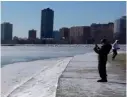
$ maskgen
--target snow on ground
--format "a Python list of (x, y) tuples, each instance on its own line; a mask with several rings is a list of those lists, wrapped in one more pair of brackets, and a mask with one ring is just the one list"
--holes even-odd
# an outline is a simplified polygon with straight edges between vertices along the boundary
[(58, 79), (61, 74), (71, 59), (71, 57), (67, 57), (69, 58), (62, 58), (46, 60), (41, 60), (30, 62), (24, 62), (11, 64), (6, 66), (1, 69), (2, 73), (2, 97), (41, 97), (54, 97), (57, 85)]
[[(56, 95), (56, 97), (125, 97), (126, 93), (126, 80), (124, 74), (125, 76), (125, 71), (121, 68), (116, 66), (118, 65), (116, 63), (113, 67), (111, 64), (107, 63), (107, 67), (108, 81), (107, 83), (101, 83), (95, 82), (99, 79), (100, 79), (97, 68), (98, 64), (97, 58), (97, 54), (93, 52), (82, 55), (78, 55), (74, 57), (73, 58), (70, 62), (67, 67), (64, 71), (59, 80)], [(121, 51), (118, 53), (122, 53), (122, 51)]]

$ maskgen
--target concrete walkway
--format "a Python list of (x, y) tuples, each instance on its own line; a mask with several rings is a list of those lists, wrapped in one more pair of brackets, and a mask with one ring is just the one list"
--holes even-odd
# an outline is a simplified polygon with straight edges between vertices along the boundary
[(87, 53), (89, 54), (75, 56), (70, 62), (63, 73), (59, 79), (56, 95), (56, 97), (126, 97), (126, 70), (121, 68), (121, 67), (116, 66), (119, 64), (111, 65), (113, 64), (107, 64), (107, 65), (108, 83), (98, 83), (97, 80), (100, 79), (97, 68), (97, 63), (98, 65), (97, 59), (97, 55), (94, 53)]

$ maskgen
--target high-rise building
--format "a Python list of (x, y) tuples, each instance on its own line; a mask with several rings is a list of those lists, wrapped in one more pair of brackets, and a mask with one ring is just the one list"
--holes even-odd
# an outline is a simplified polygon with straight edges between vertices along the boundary
[(13, 25), (7, 22), (5, 22), (1, 24), (1, 40), (8, 41), (12, 40), (12, 37)]
[(126, 16), (125, 16), (121, 17), (121, 18), (116, 20), (114, 24), (114, 39), (118, 39), (119, 41), (119, 43), (125, 44), (126, 42)]
[(91, 27), (91, 36), (94, 41), (94, 43), (100, 43), (101, 39), (105, 38), (108, 39), (111, 43), (113, 41), (113, 37), (114, 25), (113, 23), (109, 23), (107, 24), (92, 24)]
[(48, 8), (41, 11), (41, 34), (40, 38), (42, 39), (43, 38), (53, 38), (53, 30), (54, 16), (54, 11), (52, 9)]
[(36, 30), (32, 29), (31, 31), (30, 29), (28, 35), (29, 33), (28, 38), (28, 39), (32, 39), (35, 40), (36, 38)]

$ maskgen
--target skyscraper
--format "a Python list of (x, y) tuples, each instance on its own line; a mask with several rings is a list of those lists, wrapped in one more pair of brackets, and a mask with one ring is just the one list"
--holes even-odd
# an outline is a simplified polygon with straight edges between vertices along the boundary
[(126, 16), (125, 16), (121, 17), (121, 18), (116, 20), (114, 26), (114, 38), (119, 40), (119, 43), (125, 44), (126, 42)]
[(6, 40), (4, 41), (12, 40), (12, 37), (13, 25), (7, 22), (5, 22), (1, 24), (1, 40)]
[(53, 25), (54, 21), (53, 23), (54, 19), (54, 11), (52, 9), (48, 8), (43, 10), (42, 9), (41, 16), (41, 34), (40, 38), (42, 39), (43, 38), (53, 38)]

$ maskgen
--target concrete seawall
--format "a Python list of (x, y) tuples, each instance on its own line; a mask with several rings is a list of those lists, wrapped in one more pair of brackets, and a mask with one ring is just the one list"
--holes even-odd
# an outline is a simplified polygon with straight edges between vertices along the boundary
[(59, 79), (56, 95), (56, 97), (126, 97), (126, 70), (120, 69), (122, 68), (117, 67), (117, 64), (114, 66), (108, 63), (107, 66), (108, 82), (106, 83), (98, 83), (97, 80), (100, 79), (97, 68), (98, 63), (97, 60), (97, 55), (94, 53), (87, 53), (87, 54), (75, 56), (70, 62)]

